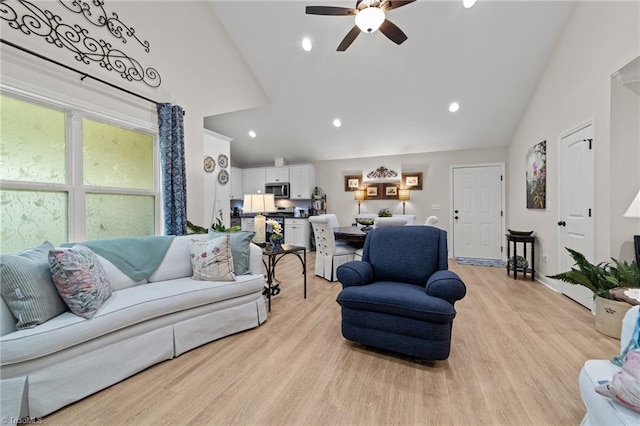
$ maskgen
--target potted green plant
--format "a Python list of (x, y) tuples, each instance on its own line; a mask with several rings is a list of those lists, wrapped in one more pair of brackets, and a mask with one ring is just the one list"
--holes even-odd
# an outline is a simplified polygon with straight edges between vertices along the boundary
[(615, 338), (620, 338), (620, 334), (622, 318), (631, 305), (626, 302), (616, 300), (610, 291), (620, 287), (640, 287), (640, 272), (635, 262), (618, 261), (612, 258), (613, 265), (607, 262), (595, 264), (590, 263), (582, 253), (566, 247), (575, 263), (571, 270), (550, 276), (550, 278), (561, 280), (571, 284), (581, 285), (592, 291), (595, 302), (596, 329), (600, 332)]

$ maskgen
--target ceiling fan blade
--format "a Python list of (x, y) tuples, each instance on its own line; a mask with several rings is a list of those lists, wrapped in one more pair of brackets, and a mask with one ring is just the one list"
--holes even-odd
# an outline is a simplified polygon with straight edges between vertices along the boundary
[(326, 6), (306, 6), (306, 14), (323, 15), (340, 16), (355, 15), (358, 11), (355, 9), (342, 7)]
[(411, 3), (415, 2), (417, 0), (406, 0), (402, 1), (398, 0), (399, 1), (393, 0), (388, 0), (383, 3), (380, 7), (384, 12), (404, 6)]
[(406, 41), (408, 37), (406, 35), (403, 31), (389, 20), (385, 19), (385, 20), (379, 29), (385, 36), (395, 43), (399, 45)]
[(337, 49), (337, 51), (345, 51), (353, 42), (361, 31), (357, 26), (354, 26), (345, 37), (340, 44)]

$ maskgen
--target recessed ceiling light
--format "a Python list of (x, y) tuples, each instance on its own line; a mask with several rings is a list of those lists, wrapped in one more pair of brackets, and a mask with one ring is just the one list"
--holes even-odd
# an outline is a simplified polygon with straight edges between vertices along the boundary
[(466, 8), (470, 8), (474, 6), (476, 2), (476, 0), (463, 0), (463, 6)]
[(252, 138), (256, 138), (256, 136), (257, 136), (255, 131), (251, 130), (248, 133), (248, 135)]
[(449, 111), (453, 113), (458, 111), (460, 107), (458, 103), (456, 102), (452, 102), (449, 106)]
[(341, 125), (341, 121), (337, 118), (333, 120), (333, 125), (336, 127), (340, 127)]
[(312, 44), (311, 40), (308, 37), (304, 37), (301, 43), (303, 49), (308, 52), (312, 50)]

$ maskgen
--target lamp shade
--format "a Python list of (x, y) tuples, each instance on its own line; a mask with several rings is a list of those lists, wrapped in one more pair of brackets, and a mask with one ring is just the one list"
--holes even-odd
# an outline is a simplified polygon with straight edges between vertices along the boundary
[(385, 20), (385, 14), (380, 8), (376, 7), (368, 7), (358, 12), (355, 18), (355, 23), (361, 31), (369, 33), (376, 31), (382, 24)]
[(365, 191), (363, 190), (355, 190), (354, 193), (354, 200), (359, 201), (363, 201), (365, 198)]
[(244, 196), (243, 211), (247, 213), (258, 213), (271, 212), (275, 211), (275, 202), (273, 194), (245, 194)]
[(410, 200), (410, 190), (406, 189), (399, 189), (398, 192), (398, 197), (400, 201), (406, 201)]
[(640, 218), (640, 190), (639, 190), (629, 207), (623, 216), (623, 217), (630, 218)]

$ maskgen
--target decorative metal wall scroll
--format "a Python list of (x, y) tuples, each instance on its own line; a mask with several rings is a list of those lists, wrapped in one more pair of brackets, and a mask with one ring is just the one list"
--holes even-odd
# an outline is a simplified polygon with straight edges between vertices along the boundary
[(394, 171), (396, 170), (389, 169), (383, 166), (381, 166), (376, 169), (368, 173), (367, 176), (368, 179), (385, 179), (394, 178), (398, 177), (398, 172)]
[(111, 12), (110, 18), (104, 8), (104, 0), (92, 0), (91, 2), (74, 0), (70, 1), (58, 0), (62, 5), (69, 10), (75, 13), (81, 14), (85, 17), (87, 21), (98, 27), (106, 27), (114, 37), (121, 39), (123, 43), (127, 42), (127, 37), (135, 39), (141, 45), (142, 45), (147, 53), (151, 50), (149, 42), (140, 40), (135, 34), (135, 29), (123, 23), (115, 12)]
[[(88, 30), (76, 24), (71, 25), (63, 23), (62, 18), (48, 10), (43, 10), (27, 0), (2, 0), (0, 4), (0, 18), (6, 21), (11, 28), (18, 30), (27, 35), (35, 35), (43, 38), (49, 43), (63, 49), (67, 49), (74, 53), (75, 59), (88, 65), (92, 62), (96, 62), (104, 69), (117, 72), (125, 79), (129, 81), (140, 81), (151, 87), (158, 87), (161, 83), (161, 78), (157, 70), (151, 67), (144, 68), (137, 60), (129, 56), (120, 50), (113, 48), (111, 44), (102, 39), (97, 39), (90, 36)], [(116, 34), (121, 31), (117, 15), (113, 14), (116, 20), (102, 24), (107, 26), (112, 34), (115, 29)], [(125, 34), (134, 36), (135, 31), (126, 26)], [(92, 2), (104, 11), (101, 7), (104, 2), (97, 0)], [(75, 0), (72, 4), (76, 7), (85, 8)], [(86, 12), (82, 12), (85, 17), (91, 14), (89, 9), (84, 8)], [(148, 53), (148, 46), (140, 42)], [(65, 4), (66, 9), (71, 9)]]

